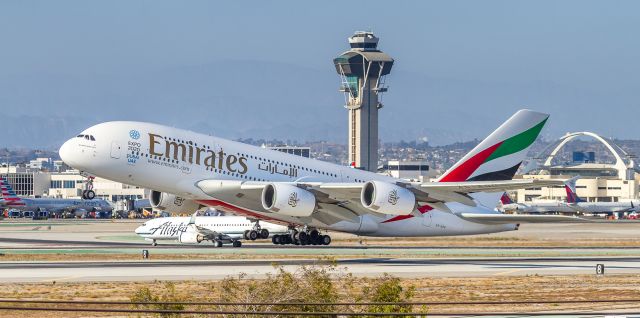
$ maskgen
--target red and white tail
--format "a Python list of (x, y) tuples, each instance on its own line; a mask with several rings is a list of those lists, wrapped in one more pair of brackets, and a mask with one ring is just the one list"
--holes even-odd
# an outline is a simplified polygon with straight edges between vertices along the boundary
[(501, 197), (500, 200), (503, 205), (513, 204), (514, 203), (513, 201), (507, 193), (508, 192), (504, 192)]
[(0, 190), (1, 188), (3, 202), (5, 206), (24, 206), (25, 204), (23, 200), (15, 194), (14, 190), (4, 177), (0, 177)]

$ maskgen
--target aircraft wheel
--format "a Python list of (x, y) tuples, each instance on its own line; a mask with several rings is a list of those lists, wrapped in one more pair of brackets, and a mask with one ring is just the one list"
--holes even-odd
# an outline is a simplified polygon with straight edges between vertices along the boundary
[(253, 230), (251, 230), (248, 234), (248, 238), (251, 240), (255, 240), (257, 239), (259, 234), (258, 233), (257, 231)]
[(308, 241), (309, 236), (310, 235), (305, 232), (301, 232), (299, 233), (297, 238), (301, 241)]
[(259, 235), (261, 239), (266, 239), (268, 238), (270, 233), (269, 232), (267, 229), (261, 229), (259, 233), (261, 235)]
[(275, 244), (280, 244), (280, 239), (281, 241), (280, 235), (274, 235), (272, 238), (272, 243)]
[(157, 244), (156, 240), (153, 240), (152, 242), (152, 246), (157, 246)]
[(232, 245), (234, 248), (238, 248), (242, 246), (242, 245), (241, 241), (237, 240), (236, 240), (234, 241), (233, 241)]
[(311, 239), (315, 240), (316, 239), (320, 236), (320, 233), (316, 230), (315, 229), (309, 232), (309, 237), (310, 235)]
[(323, 245), (330, 245), (331, 241), (331, 237), (328, 235), (324, 235), (321, 237), (321, 241)]
[(252, 230), (245, 230), (243, 236), (245, 240), (248, 240), (249, 238), (249, 232)]
[(96, 196), (95, 192), (92, 190), (87, 190), (85, 194), (86, 199), (89, 200), (93, 200)]
[(214, 247), (218, 248), (223, 246), (222, 242), (221, 241), (217, 241), (217, 240), (212, 243), (214, 243)]

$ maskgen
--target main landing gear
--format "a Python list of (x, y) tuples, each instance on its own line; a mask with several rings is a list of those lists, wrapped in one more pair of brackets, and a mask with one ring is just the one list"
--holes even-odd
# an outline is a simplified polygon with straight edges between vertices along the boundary
[[(228, 243), (230, 242), (228, 240), (224, 242), (221, 240), (215, 239), (211, 241), (216, 248), (222, 247), (225, 242)], [(242, 246), (242, 242), (239, 240), (233, 240), (229, 243), (231, 243), (232, 247), (236, 248), (240, 248)]]
[(323, 235), (316, 229), (308, 229), (306, 228), (300, 231), (294, 229), (290, 229), (289, 234), (281, 235), (274, 235), (272, 238), (272, 243), (278, 245), (294, 244), (297, 245), (329, 245), (331, 242), (331, 237), (328, 235)]
[(268, 230), (266, 229), (262, 229), (260, 225), (259, 220), (257, 221), (256, 221), (252, 230), (246, 230), (243, 235), (246, 240), (266, 239), (268, 238), (270, 234)]

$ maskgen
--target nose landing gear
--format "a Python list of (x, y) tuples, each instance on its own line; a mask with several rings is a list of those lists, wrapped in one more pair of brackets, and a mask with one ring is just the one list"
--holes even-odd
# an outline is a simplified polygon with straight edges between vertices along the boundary
[(93, 180), (96, 178), (92, 176), (88, 176), (85, 178), (84, 189), (82, 192), (82, 199), (88, 200), (92, 200), (96, 197), (96, 193), (93, 190)]

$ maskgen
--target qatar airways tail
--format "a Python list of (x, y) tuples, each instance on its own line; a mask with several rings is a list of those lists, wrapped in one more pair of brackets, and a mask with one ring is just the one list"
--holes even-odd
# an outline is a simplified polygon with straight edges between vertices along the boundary
[(301, 157), (176, 128), (149, 123), (124, 121), (102, 123), (85, 129), (80, 135), (92, 138), (71, 138), (60, 149), (61, 158), (70, 166), (93, 175), (154, 190), (151, 195), (151, 203), (170, 211), (192, 211), (204, 205), (257, 221), (256, 231), (262, 221), (288, 226), (289, 233), (273, 240), (274, 244), (326, 245), (332, 239), (321, 231), (330, 230), (369, 236), (385, 237), (466, 235), (516, 230), (520, 223), (577, 221), (572, 217), (512, 215), (497, 213), (494, 209), (501, 192), (522, 188), (561, 185), (563, 180), (511, 180), (545, 124), (549, 115), (529, 110), (519, 110), (443, 175), (437, 182), (417, 183), (325, 162)]

